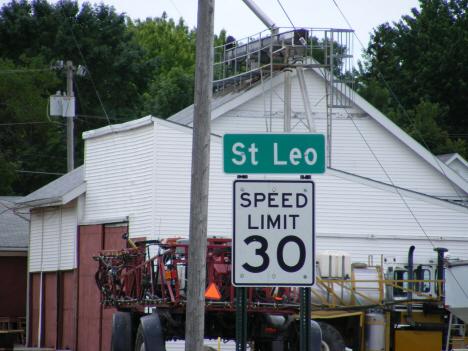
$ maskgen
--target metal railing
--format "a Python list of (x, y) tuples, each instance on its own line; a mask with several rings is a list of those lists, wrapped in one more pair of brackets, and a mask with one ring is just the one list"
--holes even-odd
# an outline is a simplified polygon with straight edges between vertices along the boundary
[[(229, 37), (225, 44), (214, 48), (213, 85), (215, 92), (223, 92), (228, 88), (237, 88), (250, 85), (265, 77), (271, 76), (274, 72), (299, 66), (313, 67), (318, 69), (330, 84), (330, 107), (343, 107), (351, 105), (353, 81), (352, 77), (353, 61), (353, 39), (354, 31), (343, 29), (315, 28), (291, 28), (285, 27), (279, 29), (277, 35), (267, 30), (239, 40)], [(337, 94), (338, 90), (342, 94)]]
[[(444, 297), (443, 295), (435, 297), (428, 293), (424, 293), (398, 285), (397, 283), (437, 283), (439, 291), (442, 291), (442, 285), (446, 280), (389, 280), (385, 279), (371, 280), (328, 279), (323, 279), (317, 278), (317, 284), (326, 290), (331, 297), (331, 301), (327, 301), (317, 292), (312, 289), (312, 293), (328, 308), (344, 308), (356, 306), (360, 308), (379, 307), (384, 307), (385, 305), (400, 304), (405, 304), (417, 302), (420, 303), (430, 301), (441, 301)], [(386, 286), (396, 288), (416, 295), (420, 298), (408, 299), (398, 299), (386, 300), (384, 290)], [(337, 292), (344, 289), (354, 296), (358, 296), (368, 302), (368, 304), (362, 304), (346, 303), (342, 297), (338, 296)], [(372, 287), (366, 286), (362, 289), (371, 290), (378, 290), (379, 294), (379, 299), (377, 300), (358, 291), (355, 283), (376, 283), (377, 287)], [(339, 287), (335, 290), (335, 285)]]

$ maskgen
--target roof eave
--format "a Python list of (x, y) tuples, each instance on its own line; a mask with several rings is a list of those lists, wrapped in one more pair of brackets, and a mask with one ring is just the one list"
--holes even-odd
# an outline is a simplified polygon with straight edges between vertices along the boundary
[(86, 192), (87, 184), (88, 183), (84, 182), (77, 187), (76, 187), (66, 194), (64, 194), (61, 198), (61, 204), (64, 205), (77, 198)]
[(62, 196), (58, 197), (42, 199), (38, 199), (20, 204), (17, 208), (31, 208), (46, 207), (50, 207), (64, 205), (75, 199), (81, 195), (86, 192), (86, 182), (81, 183), (81, 184)]

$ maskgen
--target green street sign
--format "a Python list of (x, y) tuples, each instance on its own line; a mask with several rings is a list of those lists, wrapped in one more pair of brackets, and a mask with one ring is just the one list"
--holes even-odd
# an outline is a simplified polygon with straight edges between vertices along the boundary
[(325, 136), (322, 134), (300, 134), (294, 133), (274, 134), (269, 133), (265, 134), (225, 134), (223, 137), (223, 171), (228, 174), (320, 174), (324, 173), (326, 169), (325, 142)]

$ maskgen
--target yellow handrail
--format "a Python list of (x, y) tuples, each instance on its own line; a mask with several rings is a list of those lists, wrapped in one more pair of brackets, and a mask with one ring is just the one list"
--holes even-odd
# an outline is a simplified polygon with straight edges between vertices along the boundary
[[(396, 284), (397, 283), (437, 283), (438, 285), (439, 291), (441, 291), (442, 284), (445, 280), (390, 280), (381, 279), (377, 280), (335, 279), (323, 279), (317, 278), (317, 283), (325, 289), (332, 297), (332, 302), (330, 303), (326, 301), (315, 291), (312, 288), (312, 291), (317, 298), (329, 307), (337, 307), (335, 300), (338, 300), (345, 307), (353, 306), (348, 304), (335, 293), (334, 284), (338, 285), (340, 287), (349, 291), (353, 294), (361, 297), (377, 305), (384, 305), (384, 286), (390, 286), (408, 292), (410, 292), (420, 297), (435, 301), (443, 299), (442, 295), (438, 297), (434, 297), (429, 294), (416, 291)], [(379, 287), (361, 287), (367, 289), (379, 290), (379, 301), (376, 301), (368, 296), (356, 291), (356, 283), (378, 283)], [(347, 286), (343, 283), (350, 283), (352, 287)]]

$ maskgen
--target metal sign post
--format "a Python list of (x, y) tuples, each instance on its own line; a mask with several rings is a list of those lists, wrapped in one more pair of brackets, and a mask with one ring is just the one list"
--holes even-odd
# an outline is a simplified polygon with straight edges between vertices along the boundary
[(235, 287), (236, 295), (236, 351), (246, 351), (247, 339), (247, 306), (248, 292), (248, 288), (244, 287)]
[(311, 312), (311, 287), (304, 287), (300, 289), (300, 351), (309, 351), (311, 343), (311, 318), (310, 320)]

